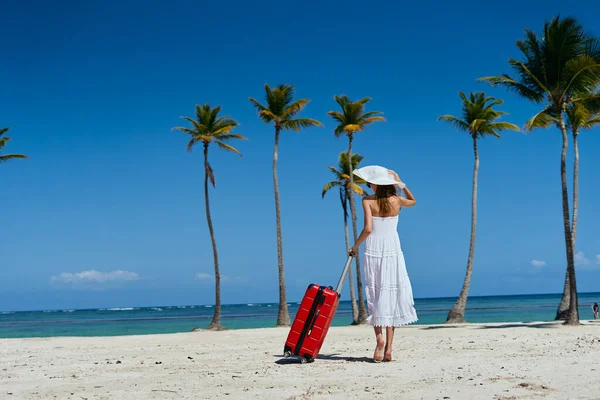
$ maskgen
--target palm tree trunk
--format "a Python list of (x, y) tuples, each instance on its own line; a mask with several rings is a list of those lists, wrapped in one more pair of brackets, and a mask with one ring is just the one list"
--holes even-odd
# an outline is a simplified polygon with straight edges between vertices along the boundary
[(474, 159), (474, 166), (472, 190), (472, 209), (471, 228), (470, 245), (466, 273), (460, 294), (455, 304), (449, 312), (447, 318), (447, 323), (464, 323), (465, 321), (464, 317), (472, 273), (472, 267), (474, 255), (476, 232), (477, 195), (479, 160), (477, 145), (477, 139), (474, 135), (473, 139)]
[(567, 270), (569, 282), (570, 292), (569, 313), (564, 324), (573, 325), (579, 325), (578, 307), (578, 303), (574, 262), (574, 256), (573, 239), (570, 221), (566, 172), (566, 163), (568, 143), (568, 137), (563, 114), (559, 113), (559, 125), (562, 135), (563, 143), (561, 157), (561, 173), (562, 195), (563, 222), (566, 246), (567, 264)]
[(280, 205), (279, 190), (277, 174), (278, 148), (280, 128), (276, 126), (275, 131), (275, 137), (273, 161), (273, 175), (275, 200), (276, 216), (277, 242), (278, 261), (279, 281), (279, 308), (276, 326), (290, 326), (290, 318), (287, 304), (284, 274), (284, 268), (282, 244), (281, 217), (280, 216)]
[[(361, 273), (360, 260), (360, 256), (357, 254), (355, 258), (357, 278), (358, 296), (358, 315), (357, 324), (365, 324), (367, 319), (367, 313), (364, 295), (364, 292)], [(355, 205), (354, 192), (350, 189), (349, 196), (351, 213), (353, 233), (354, 242), (356, 242), (358, 238), (356, 206)], [(352, 188), (354, 183), (353, 178), (352, 149), (353, 135), (348, 133), (349, 143), (347, 157), (348, 157), (349, 171), (349, 180), (350, 188)]]
[(566, 320), (568, 316), (569, 312), (570, 302), (570, 289), (569, 274), (568, 269), (565, 273), (565, 280), (562, 297), (556, 314), (555, 320)]
[[(578, 216), (578, 169), (579, 163), (578, 140), (577, 142), (578, 134), (576, 128), (573, 131), (574, 155), (573, 186), (573, 215), (571, 227), (573, 244), (573, 248), (576, 249), (576, 235)], [(567, 270), (565, 279), (565, 283), (562, 297), (560, 302), (555, 320), (566, 320), (569, 314), (570, 300), (570, 286), (569, 273)]]
[(220, 284), (220, 276), (217, 247), (210, 210), (209, 197), (209, 188), (208, 184), (210, 167), (208, 161), (208, 144), (204, 144), (204, 157), (205, 177), (204, 182), (205, 198), (206, 216), (212, 243), (215, 274), (215, 308), (213, 318), (208, 328), (210, 330), (222, 330), (224, 329), (221, 323), (221, 307)]
[[(352, 325), (356, 325), (358, 318), (358, 309), (356, 300), (356, 296), (353, 277), (352, 269), (350, 268), (348, 272), (350, 291), (351, 302), (352, 312), (352, 316), (353, 320)], [(344, 211), (344, 225), (345, 237), (346, 249), (350, 249), (349, 233), (346, 209), (346, 207), (344, 203), (343, 211)], [(344, 197), (342, 198), (342, 202), (347, 203), (349, 194), (348, 193), (348, 189), (344, 188)]]
[(579, 162), (578, 139), (578, 133), (575, 129), (573, 133), (574, 151), (574, 159), (573, 182), (573, 204), (572, 233), (573, 250), (575, 251), (576, 247), (576, 234), (578, 218), (578, 174)]

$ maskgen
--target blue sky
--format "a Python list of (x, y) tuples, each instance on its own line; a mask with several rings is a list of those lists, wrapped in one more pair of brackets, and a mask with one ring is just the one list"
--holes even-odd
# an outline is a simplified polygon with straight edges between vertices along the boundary
[[(333, 94), (373, 98), (367, 109), (383, 111), (388, 122), (375, 124), (356, 138), (354, 149), (365, 157), (364, 164), (379, 164), (395, 169), (417, 197), (417, 206), (402, 212), (398, 229), (416, 297), (456, 296), (464, 275), (469, 241), (471, 184), (473, 156), (469, 137), (436, 120), (439, 115), (460, 113), (459, 91), (483, 90), (506, 101), (499, 109), (511, 113), (504, 119), (520, 125), (539, 108), (504, 91), (474, 81), (481, 76), (509, 72), (507, 58), (519, 56), (515, 43), (527, 27), (539, 31), (544, 21), (558, 13), (575, 15), (589, 29), (600, 35), (600, 4), (571, 7), (560, 1), (507, 1), (502, 3), (421, 1), (416, 3), (303, 2), (298, 4), (229, 2), (155, 1), (116, 2), (26, 1), (3, 6), (0, 125), (12, 127), (8, 152), (25, 152), (31, 159), (0, 166), (2, 237), (0, 279), (0, 310), (213, 303), (212, 252), (204, 213), (202, 151), (185, 152), (186, 137), (170, 128), (181, 124), (180, 115), (193, 115), (195, 104), (222, 105), (224, 112), (241, 122), (238, 131), (250, 139), (237, 145), (244, 158), (212, 148), (210, 158), (218, 185), (210, 194), (222, 270), (224, 303), (277, 302), (277, 262), (271, 165), (273, 129), (259, 121), (247, 97), (263, 98), (263, 84), (295, 83), (298, 97), (312, 99), (302, 116), (320, 119), (326, 126), (282, 135), (279, 168), (286, 281), (289, 301), (299, 301), (308, 282), (335, 284), (345, 260), (342, 213), (335, 193), (321, 200), (321, 188), (331, 177), (326, 165), (335, 165), (348, 140), (333, 137), (334, 122), (325, 114), (336, 107)], [(565, 258), (560, 197), (559, 163), (561, 140), (558, 130), (552, 129), (528, 135), (509, 132), (501, 139), (487, 139), (480, 144), (479, 209), (472, 295), (560, 292), (563, 285)], [(600, 249), (597, 173), (600, 131), (580, 135), (580, 222), (577, 238), (579, 290), (596, 292), (600, 269), (596, 259)]]

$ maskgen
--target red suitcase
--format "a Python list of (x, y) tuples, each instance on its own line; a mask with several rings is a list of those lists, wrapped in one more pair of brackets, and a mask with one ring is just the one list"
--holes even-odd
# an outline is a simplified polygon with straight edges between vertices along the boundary
[(293, 355), (301, 357), (302, 362), (312, 362), (317, 356), (323, 343), (336, 311), (340, 300), (341, 290), (344, 280), (352, 261), (352, 256), (350, 256), (347, 261), (335, 291), (330, 285), (326, 287), (314, 284), (310, 284), (307, 289), (297, 312), (284, 346), (284, 357), (289, 357)]

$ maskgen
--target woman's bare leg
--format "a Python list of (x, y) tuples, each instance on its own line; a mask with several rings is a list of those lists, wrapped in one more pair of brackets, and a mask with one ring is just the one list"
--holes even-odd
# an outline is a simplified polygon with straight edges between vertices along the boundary
[(386, 340), (384, 358), (385, 361), (391, 361), (392, 359), (392, 352), (393, 338), (395, 330), (395, 327), (386, 327)]
[(385, 342), (383, 338), (383, 334), (382, 327), (374, 327), (375, 337), (376, 335), (376, 341), (377, 343), (375, 352), (373, 357), (375, 361), (382, 361), (383, 359), (383, 354), (385, 347)]

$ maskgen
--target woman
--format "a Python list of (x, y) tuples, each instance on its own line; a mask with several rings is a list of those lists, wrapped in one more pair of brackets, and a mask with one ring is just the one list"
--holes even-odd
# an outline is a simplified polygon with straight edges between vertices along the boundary
[[(361, 244), (365, 241), (364, 256), (364, 265), (367, 303), (369, 316), (366, 322), (375, 327), (376, 347), (373, 358), (375, 362), (392, 361), (392, 347), (395, 326), (406, 325), (417, 321), (417, 315), (415, 310), (411, 284), (408, 276), (397, 230), (398, 215), (402, 208), (414, 206), (416, 201), (412, 194), (394, 171), (378, 166), (367, 166), (354, 171), (354, 174), (367, 182), (369, 187), (374, 191), (374, 195), (364, 197), (362, 202), (364, 213), (364, 228), (353, 247), (348, 252), (356, 255)], [(404, 190), (406, 197), (398, 196), (396, 186)], [(386, 327), (386, 339), (384, 342), (382, 329)]]

